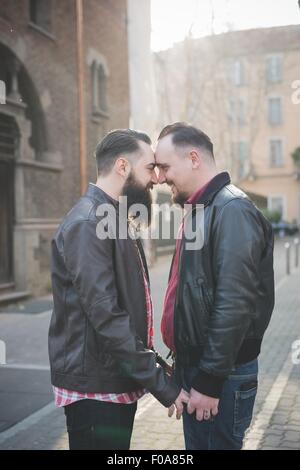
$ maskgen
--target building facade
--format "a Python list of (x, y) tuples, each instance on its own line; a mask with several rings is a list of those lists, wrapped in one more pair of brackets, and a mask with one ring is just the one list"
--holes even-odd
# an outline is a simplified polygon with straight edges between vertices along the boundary
[(171, 49), (155, 55), (158, 106), (161, 112), (157, 126), (159, 128), (170, 122), (185, 120), (201, 128), (211, 137), (214, 143), (217, 164), (220, 170), (226, 169), (230, 171), (233, 181), (246, 191), (266, 198), (268, 207), (272, 211), (279, 211), (283, 220), (300, 222), (300, 178), (299, 167), (290, 155), (300, 146), (299, 124), (300, 120), (300, 37), (300, 26), (285, 26), (233, 32), (197, 39), (188, 38)]
[[(81, 2), (82, 9), (82, 22), (78, 16), (78, 0), (0, 0), (0, 77), (1, 89), (0, 112), (0, 299), (17, 298), (29, 293), (37, 295), (50, 290), (49, 264), (50, 242), (57, 225), (80, 195), (80, 130), (85, 133), (86, 181), (95, 181), (96, 169), (93, 153), (97, 143), (109, 129), (129, 126), (129, 96), (127, 22), (127, 0), (90, 0)], [(84, 113), (80, 115), (78, 96), (79, 90), (78, 69), (78, 24), (80, 20), (82, 30), (83, 84)]]

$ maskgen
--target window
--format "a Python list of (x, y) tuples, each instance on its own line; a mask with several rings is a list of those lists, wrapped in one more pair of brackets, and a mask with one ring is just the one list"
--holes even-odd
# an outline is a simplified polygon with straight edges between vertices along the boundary
[(92, 82), (93, 114), (107, 114), (108, 110), (107, 95), (107, 75), (103, 64), (96, 61), (94, 61), (91, 68), (92, 76)]
[(280, 55), (272, 55), (267, 58), (267, 81), (273, 83), (279, 82), (282, 81), (282, 59)]
[(243, 126), (246, 122), (246, 108), (245, 101), (242, 99), (234, 100), (236, 99), (230, 99), (229, 104), (229, 118), (232, 124)]
[(234, 159), (236, 163), (237, 168), (237, 172), (238, 178), (245, 178), (247, 175), (249, 171), (249, 152), (248, 143), (244, 141), (240, 141), (233, 144), (233, 153)]
[(238, 143), (238, 174), (239, 178), (243, 178), (247, 176), (249, 163), (248, 160), (248, 147), (247, 142), (242, 141)]
[(91, 93), (90, 100), (91, 98), (92, 117), (96, 122), (100, 122), (98, 118), (109, 118), (108, 84), (109, 70), (107, 62), (105, 57), (97, 50), (93, 48), (89, 48), (87, 52), (86, 60), (89, 67), (90, 73), (90, 85)]
[(245, 76), (244, 65), (242, 61), (240, 60), (236, 60), (232, 65), (232, 78), (233, 84), (237, 86), (241, 86), (245, 84)]
[(273, 167), (279, 167), (283, 166), (283, 147), (282, 140), (278, 139), (274, 139), (270, 140), (270, 150), (269, 148), (270, 154), (270, 166)]
[(40, 28), (48, 32), (51, 32), (52, 28), (51, 20), (52, 4), (51, 0), (30, 0), (30, 22), (34, 24)]
[(274, 125), (278, 125), (282, 123), (282, 103), (280, 98), (269, 98), (268, 103), (268, 114), (269, 124)]
[(281, 219), (283, 219), (285, 215), (285, 200), (283, 196), (270, 196), (268, 199), (268, 209), (273, 212), (279, 212), (281, 215)]
[(246, 121), (246, 105), (244, 100), (240, 99), (238, 102), (238, 123), (241, 125), (245, 125)]
[(232, 98), (231, 97), (228, 103), (228, 117), (229, 121), (233, 124), (235, 123), (235, 100)]

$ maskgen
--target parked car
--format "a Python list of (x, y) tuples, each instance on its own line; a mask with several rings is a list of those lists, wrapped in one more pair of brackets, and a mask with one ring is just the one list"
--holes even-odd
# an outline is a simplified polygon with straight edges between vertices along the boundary
[(290, 223), (285, 221), (281, 221), (279, 222), (272, 222), (272, 226), (275, 234), (277, 234), (280, 236), (285, 236), (289, 235), (290, 236), (295, 234), (299, 232), (299, 227), (294, 223)]

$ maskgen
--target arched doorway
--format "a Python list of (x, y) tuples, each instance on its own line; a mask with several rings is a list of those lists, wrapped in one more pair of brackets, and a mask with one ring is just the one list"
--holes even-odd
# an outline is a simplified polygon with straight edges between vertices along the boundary
[(5, 83), (6, 93), (6, 103), (1, 105), (0, 110), (0, 303), (15, 301), (28, 296), (31, 281), (39, 271), (40, 262), (36, 253), (40, 250), (39, 229), (34, 224), (39, 214), (38, 203), (36, 206), (33, 194), (37, 187), (37, 175), (39, 171), (47, 171), (48, 148), (45, 117), (43, 112), (39, 94), (32, 78), (21, 59), (6, 45), (0, 42), (0, 79)]
[(14, 178), (15, 156), (19, 138), (19, 132), (15, 121), (13, 117), (0, 113), (0, 290), (13, 287), (14, 283), (13, 262), (13, 237), (14, 215)]

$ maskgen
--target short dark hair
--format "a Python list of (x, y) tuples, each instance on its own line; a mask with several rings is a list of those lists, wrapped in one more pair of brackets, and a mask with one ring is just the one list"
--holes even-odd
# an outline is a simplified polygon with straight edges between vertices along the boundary
[(105, 175), (109, 173), (118, 157), (123, 153), (132, 153), (137, 151), (140, 149), (139, 144), (139, 140), (151, 145), (151, 140), (149, 136), (142, 132), (129, 129), (118, 129), (116, 130), (110, 131), (96, 147), (95, 154), (98, 174)]
[(172, 135), (172, 143), (177, 146), (181, 147), (185, 146), (190, 145), (204, 149), (209, 152), (214, 159), (213, 144), (210, 138), (204, 132), (189, 124), (184, 122), (177, 122), (164, 127), (159, 136), (158, 139), (159, 140), (168, 135)]

